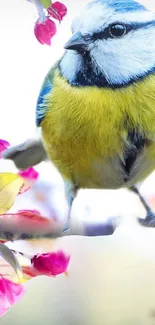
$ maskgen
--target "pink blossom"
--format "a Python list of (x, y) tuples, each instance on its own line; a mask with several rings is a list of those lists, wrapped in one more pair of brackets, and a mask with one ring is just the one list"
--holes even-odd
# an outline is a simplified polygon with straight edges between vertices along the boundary
[(56, 33), (56, 31), (57, 31), (55, 22), (54, 22), (48, 18), (46, 18), (45, 21), (41, 22), (37, 21), (34, 28), (34, 33), (38, 41), (42, 44), (52, 45), (51, 44), (51, 40)]
[(24, 182), (21, 188), (20, 189), (19, 194), (21, 194), (25, 192), (31, 188), (34, 182), (38, 179), (39, 175), (39, 173), (32, 167), (29, 168), (23, 171), (21, 171), (18, 173), (24, 180)]
[(58, 275), (66, 272), (70, 260), (70, 256), (66, 255), (63, 251), (57, 251), (59, 252), (47, 253), (34, 255), (31, 260), (31, 264), (33, 264), (29, 267), (30, 266), (23, 267), (23, 272), (31, 277), (34, 277), (39, 275), (54, 276), (54, 277)]
[(19, 284), (17, 284), (1, 276), (0, 281), (0, 316), (1, 316), (9, 310), (11, 306), (17, 302), (22, 297), (25, 292), (25, 289), (23, 285)]
[(10, 143), (5, 140), (0, 139), (0, 158), (2, 158), (2, 154), (10, 145)]
[(40, 211), (39, 211), (35, 209), (32, 210), (28, 209), (22, 209), (17, 211), (18, 215), (21, 215), (31, 219), (32, 218), (34, 219), (36, 216), (38, 220), (38, 216), (40, 221), (41, 214)]
[(48, 14), (53, 17), (53, 18), (58, 20), (61, 21), (62, 21), (62, 20), (67, 13), (67, 7), (62, 3), (57, 1), (52, 4), (51, 5), (48, 9), (47, 7)]
[(39, 175), (39, 173), (32, 167), (29, 168), (25, 170), (21, 171), (18, 173), (21, 177), (26, 178), (30, 180), (37, 180), (37, 179)]
[(31, 234), (35, 236), (35, 234), (47, 234), (51, 232), (57, 231), (58, 223), (54, 220), (51, 218), (47, 218), (42, 215), (39, 211), (35, 210), (23, 209), (25, 210), (20, 210), (14, 213), (6, 213), (2, 215), (0, 215), (0, 227), (1, 231), (11, 232), (20, 233)]

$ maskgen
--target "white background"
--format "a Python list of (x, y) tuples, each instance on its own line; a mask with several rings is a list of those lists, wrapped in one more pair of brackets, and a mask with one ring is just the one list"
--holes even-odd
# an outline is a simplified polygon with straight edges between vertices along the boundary
[[(14, 324), (25, 325), (29, 323), (35, 325), (101, 325), (155, 325), (154, 319), (148, 316), (155, 306), (155, 287), (154, 283), (155, 265), (155, 241), (154, 230), (143, 232), (141, 228), (137, 228), (134, 223), (138, 215), (144, 215), (143, 209), (134, 195), (122, 190), (123, 191), (81, 191), (75, 203), (73, 211), (73, 217), (78, 220), (102, 220), (110, 215), (122, 216), (122, 233), (118, 231), (116, 235), (110, 238), (88, 239), (72, 238), (54, 241), (45, 241), (31, 244), (26, 246), (22, 243), (17, 244), (19, 248), (27, 247), (27, 249), (46, 250), (56, 249), (56, 246), (61, 247), (71, 253), (72, 260), (68, 279), (61, 277), (57, 279), (38, 278), (28, 284), (28, 291), (24, 298), (7, 314), (0, 320), (1, 325)], [(45, 75), (50, 67), (63, 51), (63, 43), (67, 40), (70, 33), (69, 29), (70, 21), (85, 1), (72, 0), (64, 1), (67, 5), (69, 10), (68, 16), (64, 21), (50, 47), (39, 45), (33, 34), (34, 23), (37, 18), (35, 8), (25, 0), (0, 0), (0, 40), (1, 44), (0, 53), (0, 138), (8, 140), (13, 145), (21, 142), (35, 134), (35, 105), (40, 87)], [(62, 217), (66, 207), (63, 195), (61, 179), (53, 167), (42, 165), (37, 167), (41, 174), (42, 180), (48, 180), (50, 184), (54, 184), (54, 190), (51, 195), (49, 190), (48, 199)], [(36, 201), (31, 192), (23, 197), (19, 197), (14, 209), (23, 208), (36, 208)], [(153, 174), (145, 183), (142, 190), (146, 195), (155, 193), (155, 178)], [(16, 171), (12, 164), (0, 160), (0, 171)], [(142, 0), (148, 5), (152, 5), (154, 1)]]

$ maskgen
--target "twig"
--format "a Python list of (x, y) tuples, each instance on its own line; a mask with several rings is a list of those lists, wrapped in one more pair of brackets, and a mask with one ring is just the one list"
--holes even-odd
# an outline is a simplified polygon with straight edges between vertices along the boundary
[(19, 233), (4, 231), (0, 231), (0, 239), (3, 240), (9, 241), (22, 240), (45, 239), (45, 238), (54, 239), (62, 237), (71, 236), (88, 236), (92, 237), (97, 236), (105, 236), (112, 235), (116, 229), (116, 225), (114, 224), (113, 220), (109, 220), (108, 222), (99, 224), (100, 223), (94, 224), (85, 224), (81, 227), (73, 228), (71, 228), (67, 231), (60, 230), (56, 231), (52, 231), (44, 233)]

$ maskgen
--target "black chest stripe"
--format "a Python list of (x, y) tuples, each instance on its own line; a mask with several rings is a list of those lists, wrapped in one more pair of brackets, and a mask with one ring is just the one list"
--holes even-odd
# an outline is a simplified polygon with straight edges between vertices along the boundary
[(130, 130), (128, 134), (127, 141), (124, 148), (124, 158), (123, 167), (127, 175), (129, 175), (132, 168), (137, 158), (142, 152), (146, 143), (146, 139), (144, 135), (139, 132), (135, 130)]

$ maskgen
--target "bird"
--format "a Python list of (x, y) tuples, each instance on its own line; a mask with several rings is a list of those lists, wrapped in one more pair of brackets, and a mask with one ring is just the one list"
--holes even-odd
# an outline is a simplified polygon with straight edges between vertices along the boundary
[(12, 159), (18, 168), (23, 169), (47, 159), (52, 161), (60, 173), (64, 181), (66, 196), (70, 210), (78, 190), (82, 188), (91, 189), (116, 189), (126, 188), (137, 194), (146, 210), (146, 217), (138, 219), (140, 224), (145, 227), (155, 227), (155, 215), (139, 191), (139, 185), (155, 170), (155, 13), (137, 1), (133, 0), (93, 0), (88, 3), (73, 21), (71, 27), (72, 35), (64, 46), (64, 52), (62, 56), (48, 72), (44, 80), (37, 100), (36, 111), (36, 126), (41, 132), (41, 137), (37, 139), (31, 139), (23, 145), (16, 146), (6, 150), (2, 156), (6, 159)]

